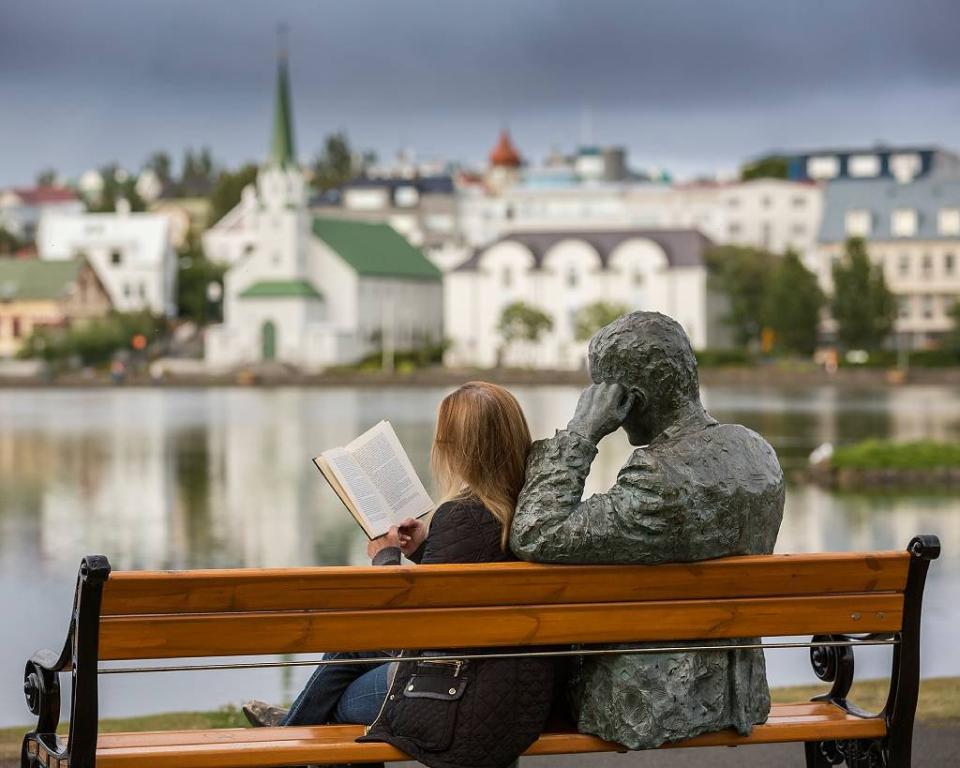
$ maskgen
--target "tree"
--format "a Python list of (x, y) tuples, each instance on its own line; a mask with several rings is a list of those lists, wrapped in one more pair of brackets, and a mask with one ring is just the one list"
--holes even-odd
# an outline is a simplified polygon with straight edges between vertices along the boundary
[(776, 333), (776, 346), (787, 353), (811, 355), (816, 347), (820, 311), (824, 304), (825, 298), (819, 286), (816, 276), (805, 267), (795, 252), (789, 250), (778, 262), (770, 279), (763, 310), (764, 323)]
[(892, 330), (897, 311), (895, 298), (886, 285), (882, 267), (871, 263), (863, 238), (856, 237), (847, 239), (844, 256), (832, 266), (834, 292), (831, 303), (831, 313), (837, 325), (837, 338), (841, 346), (847, 349), (862, 349), (871, 350), (879, 348)]
[(180, 195), (191, 197), (207, 194), (215, 182), (215, 167), (209, 148), (203, 147), (198, 154), (189, 148), (185, 151), (181, 176), (178, 186)]
[(342, 131), (326, 136), (324, 150), (315, 159), (313, 169), (314, 173), (313, 184), (318, 191), (324, 191), (342, 186), (354, 176), (354, 159), (347, 136)]
[(219, 320), (219, 316), (213, 316), (208, 294), (209, 284), (216, 283), (222, 284), (225, 267), (207, 259), (200, 244), (195, 238), (191, 238), (179, 255), (178, 266), (178, 317), (191, 320), (199, 325), (205, 325)]
[(124, 199), (128, 202), (132, 211), (144, 211), (146, 206), (144, 202), (136, 190), (135, 179), (115, 163), (100, 168), (99, 172), (103, 182), (103, 186), (97, 199), (87, 201), (88, 209), (92, 212), (115, 212), (119, 200)]
[(960, 356), (960, 301), (955, 300), (947, 312), (952, 322), (952, 327), (945, 335), (942, 341), (942, 348), (954, 354)]
[(14, 253), (23, 245), (15, 235), (1, 225), (0, 226), (0, 255), (9, 255)]
[[(505, 306), (501, 313), (497, 329), (503, 341), (503, 346), (507, 347), (517, 341), (525, 341), (535, 343), (547, 332), (553, 328), (553, 320), (549, 315), (538, 308), (527, 304), (521, 301), (517, 301)], [(502, 347), (498, 357), (502, 357)]]
[(235, 172), (225, 170), (220, 172), (210, 194), (210, 225), (214, 224), (237, 205), (240, 201), (243, 189), (250, 184), (255, 182), (258, 172), (258, 167), (253, 163), (245, 165)]
[(52, 168), (46, 168), (38, 173), (35, 178), (36, 187), (48, 187), (56, 185), (57, 174), (56, 170)]
[(771, 156), (762, 157), (751, 163), (745, 164), (741, 169), (741, 180), (744, 181), (760, 178), (770, 178), (787, 179), (789, 170), (787, 158), (779, 155), (769, 155)]
[(732, 328), (736, 343), (745, 346), (759, 342), (764, 320), (764, 302), (771, 275), (776, 265), (778, 257), (766, 251), (749, 247), (733, 246), (720, 246), (709, 249), (706, 255), (711, 287), (726, 297), (729, 309), (724, 321)]
[(172, 161), (170, 155), (164, 151), (155, 151), (150, 155), (143, 167), (152, 171), (156, 176), (159, 182), (165, 187), (172, 182)]
[(574, 320), (575, 338), (579, 341), (587, 341), (599, 330), (628, 312), (629, 308), (621, 304), (598, 301), (582, 307), (577, 311)]

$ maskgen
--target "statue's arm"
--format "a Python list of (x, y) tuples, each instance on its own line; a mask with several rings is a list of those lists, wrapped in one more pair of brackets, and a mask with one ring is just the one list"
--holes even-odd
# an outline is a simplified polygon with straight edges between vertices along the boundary
[(511, 549), (521, 559), (542, 562), (579, 563), (658, 562), (672, 558), (672, 544), (678, 532), (664, 502), (663, 487), (655, 462), (636, 453), (621, 471), (616, 484), (610, 491), (582, 500), (585, 480), (598, 450), (592, 442), (576, 433), (564, 430), (551, 439), (539, 441), (533, 445), (528, 461), (526, 482), (519, 498), (510, 538)]

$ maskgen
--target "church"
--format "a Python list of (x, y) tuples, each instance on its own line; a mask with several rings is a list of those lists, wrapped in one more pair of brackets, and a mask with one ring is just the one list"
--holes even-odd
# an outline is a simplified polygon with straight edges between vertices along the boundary
[(269, 155), (254, 184), (244, 190), (240, 203), (203, 236), (206, 257), (229, 266), (224, 279), (223, 324), (208, 327), (205, 340), (205, 361), (212, 371), (265, 362), (286, 363), (306, 372), (353, 363), (389, 344), (398, 351), (441, 342), (443, 335), (443, 292), (440, 272), (421, 252), (387, 224), (312, 217), (309, 207), (309, 186), (296, 160), (287, 57), (281, 52), (278, 63), (272, 140)]

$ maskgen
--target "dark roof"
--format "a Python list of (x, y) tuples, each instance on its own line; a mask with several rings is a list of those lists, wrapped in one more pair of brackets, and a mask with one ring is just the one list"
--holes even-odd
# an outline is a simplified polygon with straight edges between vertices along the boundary
[(449, 175), (440, 175), (438, 176), (423, 176), (411, 178), (379, 177), (358, 177), (346, 183), (342, 189), (388, 188), (392, 195), (399, 187), (415, 187), (420, 194), (452, 194), (454, 190), (453, 178)]
[(505, 235), (483, 248), (475, 250), (469, 259), (456, 268), (457, 271), (476, 269), (483, 253), (495, 245), (505, 242), (519, 243), (528, 249), (534, 257), (536, 270), (541, 268), (544, 257), (553, 246), (562, 241), (572, 239), (585, 241), (595, 249), (599, 255), (602, 265), (605, 269), (611, 253), (625, 241), (635, 239), (647, 239), (655, 242), (663, 249), (672, 268), (700, 266), (704, 264), (704, 251), (713, 245), (712, 241), (695, 229), (625, 229), (621, 230), (561, 230), (516, 232)]
[(439, 269), (419, 250), (389, 225), (380, 223), (373, 223), (318, 217), (313, 220), (313, 233), (330, 247), (352, 268), (361, 276), (390, 277), (437, 281), (442, 277)]
[[(827, 184), (824, 191), (823, 214), (819, 235), (820, 243), (841, 242), (846, 239), (846, 213), (853, 210), (865, 210), (871, 213), (871, 229), (867, 240), (927, 240), (956, 239), (956, 235), (943, 235), (938, 230), (938, 212), (944, 208), (960, 208), (960, 179), (940, 179), (927, 177), (905, 184), (887, 179), (840, 180)], [(914, 236), (906, 238), (893, 235), (891, 228), (892, 215), (896, 209), (911, 209), (917, 212), (917, 231)]]

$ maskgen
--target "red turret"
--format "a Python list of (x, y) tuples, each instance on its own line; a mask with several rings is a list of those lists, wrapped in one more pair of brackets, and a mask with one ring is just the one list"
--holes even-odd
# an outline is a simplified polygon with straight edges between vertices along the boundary
[(507, 130), (502, 129), (497, 143), (489, 155), (489, 162), (492, 167), (501, 167), (518, 168), (522, 163), (522, 159), (519, 153), (514, 146)]

